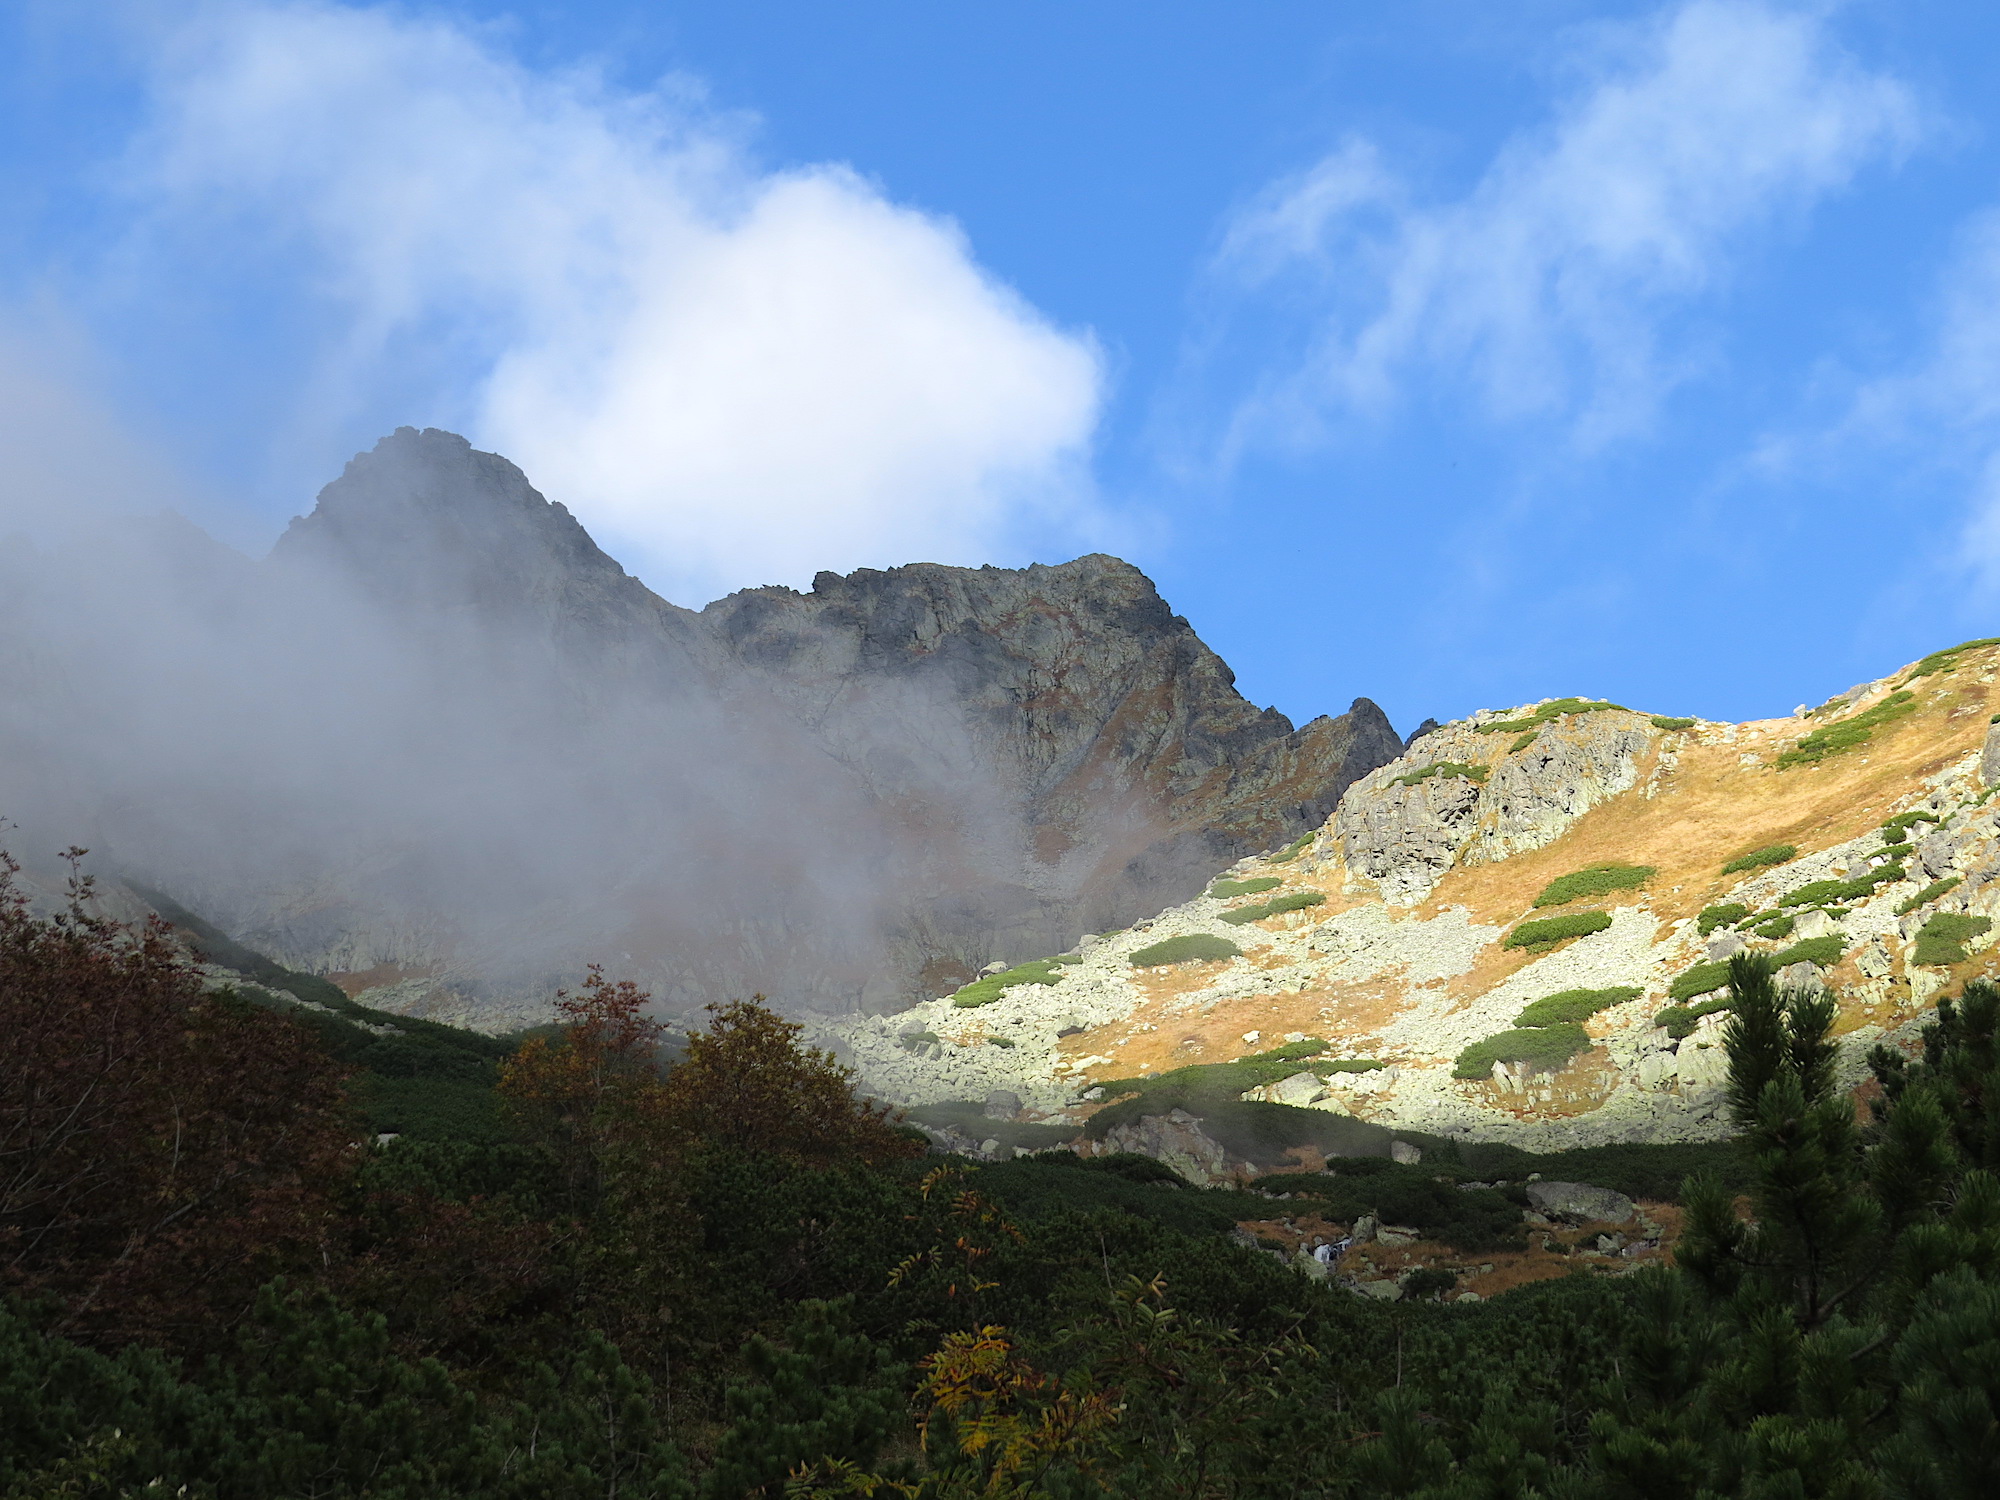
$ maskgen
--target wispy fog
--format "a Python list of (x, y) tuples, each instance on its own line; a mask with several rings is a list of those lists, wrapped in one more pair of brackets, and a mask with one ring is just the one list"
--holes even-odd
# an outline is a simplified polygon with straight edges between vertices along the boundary
[[(751, 990), (822, 1009), (899, 1003), (925, 961), (979, 963), (1012, 943), (1054, 940), (1037, 900), (1083, 884), (1105, 840), (1067, 861), (1035, 858), (1021, 778), (988, 759), (979, 717), (926, 680), (895, 676), (817, 702), (813, 662), (779, 688), (732, 656), (710, 621), (658, 599), (595, 548), (579, 524), (535, 494), (517, 469), (446, 434), (405, 430), (356, 462), (264, 560), (244, 557), (174, 515), (96, 515), (0, 551), (0, 810), (20, 825), (9, 841), (32, 860), (84, 842), (103, 871), (161, 891), (285, 961), (399, 988), (388, 1000), (452, 1014), (476, 1005), (492, 1025), (534, 1014), (552, 985), (601, 960), (684, 1007)], [(1152, 836), (1139, 813), (1121, 836)]]

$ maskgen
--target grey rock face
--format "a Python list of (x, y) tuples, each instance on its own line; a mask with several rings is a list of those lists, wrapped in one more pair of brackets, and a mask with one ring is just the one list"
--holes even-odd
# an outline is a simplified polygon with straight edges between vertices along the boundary
[(2000, 723), (1989, 727), (1982, 749), (1979, 772), (1981, 784), (1990, 788), (2000, 783)]
[[(1512, 733), (1481, 734), (1473, 722), (1454, 723), (1424, 736), (1409, 752), (1356, 782), (1340, 805), (1332, 827), (1349, 870), (1378, 884), (1389, 905), (1410, 905), (1422, 900), (1450, 868), (1493, 862), (1553, 842), (1584, 813), (1635, 784), (1640, 756), (1658, 735), (1643, 716), (1622, 709), (1562, 717), (1538, 729), (1531, 743), (1516, 751)], [(1435, 774), (1411, 784), (1402, 780), (1439, 763), (1488, 767), (1484, 782), (1462, 775)]]
[(1193, 895), (1217, 868), (1320, 824), (1352, 782), (1401, 750), (1387, 717), (1368, 699), (1297, 729), (1275, 709), (1256, 710), (1235, 691), (1233, 675), (1130, 564), (1096, 554), (1054, 567), (959, 569), (930, 564), (817, 577), (809, 594), (776, 587), (744, 591), (708, 606), (701, 622), (737, 662), (809, 720), (814, 735), (876, 795), (929, 813), (933, 826), (973, 822), (965, 840), (1010, 844), (1004, 885), (969, 900), (947, 877), (903, 933), (916, 950), (954, 948), (980, 929), (1015, 960), (1069, 947), (1082, 930), (1118, 927)]
[(1536, 1210), (1552, 1219), (1562, 1219), (1577, 1223), (1625, 1223), (1637, 1211), (1631, 1199), (1612, 1190), (1580, 1183), (1540, 1181), (1526, 1184), (1526, 1194)]
[(1227, 1151), (1201, 1129), (1201, 1121), (1177, 1107), (1163, 1116), (1148, 1116), (1108, 1130), (1102, 1143), (1106, 1152), (1133, 1152), (1151, 1157), (1198, 1186), (1211, 1186), (1229, 1180)]
[[(759, 990), (784, 1007), (886, 1010), (949, 991), (988, 961), (1035, 959), (1193, 896), (1218, 867), (1316, 827), (1351, 782), (1400, 752), (1398, 737), (1372, 702), (1301, 727), (1237, 694), (1231, 673), (1134, 567), (1104, 555), (1021, 569), (913, 566), (818, 577), (809, 592), (754, 588), (692, 612), (654, 596), (507, 461), (446, 432), (403, 428), (352, 462), (260, 566), (237, 558), (243, 577), (216, 595), (269, 597), (235, 634), (278, 641), (254, 666), (314, 702), (307, 732), (268, 735), (283, 757), (256, 827), (233, 828), (232, 785), (195, 819), (221, 848), (282, 849), (256, 877), (174, 869), (175, 839), (161, 835), (147, 879), (276, 957), (313, 972), (376, 975), (401, 1003), (460, 1021), (505, 1007), (510, 1023), (595, 959), (682, 1008)], [(247, 704), (271, 684), (230, 684)], [(91, 843), (133, 848), (114, 828)], [(282, 827), (285, 805), (312, 815)]]

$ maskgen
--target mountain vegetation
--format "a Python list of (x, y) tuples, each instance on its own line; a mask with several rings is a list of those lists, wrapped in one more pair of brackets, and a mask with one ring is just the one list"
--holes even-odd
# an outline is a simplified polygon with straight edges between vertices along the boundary
[[(1499, 1145), (1439, 1148), (1420, 1165), (1371, 1155), (1203, 1192), (1145, 1157), (1056, 1154), (981, 1167), (927, 1155), (915, 1132), (854, 1094), (844, 1070), (755, 1000), (721, 1005), (676, 1049), (648, 1018), (644, 991), (594, 970), (544, 1031), (508, 1042), (477, 1082), (494, 1100), (484, 1124), (460, 1135), (447, 1115), (387, 1141), (368, 1130), (370, 1082), (447, 1037), (412, 1032), (405, 1047), (343, 1062), (344, 1033), (296, 1001), (215, 988), (162, 920), (128, 927), (98, 915), (83, 875), (55, 916), (36, 915), (0, 873), (0, 1133), (7, 1168), (0, 1180), (0, 1492), (12, 1496), (397, 1497), (1217, 1497), (1976, 1496), (2000, 1484), (2000, 1138), (1987, 1103), (2000, 1089), (2000, 991), (1980, 981), (1939, 1004), (1917, 1057), (1878, 1047), (1865, 1119), (1835, 1079), (1832, 999), (1816, 988), (1781, 991), (1771, 961), (1740, 954), (1727, 967), (1730, 1146), (1605, 1148), (1546, 1158)], [(1556, 1175), (1679, 1199), (1686, 1221), (1675, 1268), (1568, 1276), (1478, 1302), (1454, 1301), (1450, 1271), (1413, 1273), (1392, 1303), (1302, 1276), (1237, 1229), (1270, 1216), (1274, 1194), (1332, 1220), (1395, 1222), (1476, 1254), (1520, 1241), (1532, 1179)], [(1311, 1064), (1326, 1044), (1314, 1038), (1245, 1060), (1258, 1075)]]

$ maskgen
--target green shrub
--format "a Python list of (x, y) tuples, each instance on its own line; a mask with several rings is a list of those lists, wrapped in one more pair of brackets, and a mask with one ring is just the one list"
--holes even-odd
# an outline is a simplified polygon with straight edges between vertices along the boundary
[(1899, 905), (1896, 912), (1898, 916), (1907, 915), (1944, 895), (1961, 883), (1961, 877), (1948, 877), (1933, 882)]
[(1669, 999), (1676, 1001), (1684, 1001), (1719, 989), (1729, 982), (1729, 966), (1727, 962), (1710, 962), (1695, 965), (1676, 978), (1669, 987)]
[(1324, 1052), (1329, 1044), (1325, 1039), (1307, 1038), (1297, 1042), (1284, 1044), (1276, 1048), (1241, 1058), (1239, 1062), (1256, 1064), (1295, 1061), (1316, 1057)]
[(1656, 716), (1650, 717), (1650, 722), (1654, 727), (1667, 731), (1679, 731), (1692, 728), (1698, 720), (1688, 717)]
[(1654, 1025), (1666, 1029), (1676, 1041), (1684, 1039), (1696, 1029), (1697, 1022), (1705, 1016), (1729, 1009), (1733, 1003), (1732, 998), (1726, 995), (1694, 1006), (1673, 1003), (1654, 1016)]
[(928, 1030), (914, 1030), (901, 1033), (897, 1039), (898, 1045), (906, 1051), (920, 1052), (930, 1046), (942, 1044), (942, 1039), (935, 1033)]
[(1314, 1063), (1311, 1070), (1324, 1076), (1336, 1073), (1358, 1073), (1382, 1070), (1388, 1065), (1378, 1060), (1349, 1058)]
[(1206, 961), (1240, 957), (1242, 950), (1229, 940), (1216, 935), (1201, 933), (1174, 937), (1132, 952), (1129, 962), (1135, 967), (1153, 967), (1192, 961)]
[(1779, 939), (1789, 936), (1795, 928), (1796, 920), (1792, 915), (1781, 915), (1754, 924), (1750, 929), (1758, 935), (1770, 939)]
[(1905, 680), (1905, 685), (1924, 677), (1955, 670), (1963, 653), (1976, 649), (2000, 644), (2000, 638), (1986, 638), (1964, 642), (1957, 646), (1931, 653), (1914, 666)]
[(1009, 988), (1024, 984), (1054, 986), (1060, 977), (1055, 971), (1065, 965), (1080, 961), (1074, 956), (1062, 956), (1029, 962), (995, 974), (981, 977), (962, 987), (951, 997), (956, 1008), (975, 1008), (998, 1001)]
[(1529, 1063), (1535, 1071), (1555, 1071), (1592, 1045), (1582, 1026), (1567, 1021), (1552, 1025), (1509, 1030), (1470, 1045), (1460, 1053), (1454, 1068), (1454, 1078), (1475, 1079), (1490, 1075), (1494, 1062)]
[(1900, 844), (1906, 841), (1909, 829), (1918, 822), (1939, 823), (1938, 815), (1925, 811), (1917, 810), (1898, 815), (1884, 823), (1881, 830), (1885, 843)]
[(1938, 913), (1929, 918), (1917, 935), (1912, 961), (1920, 965), (1946, 967), (1967, 961), (1968, 955), (1964, 946), (1967, 940), (1990, 931), (1992, 924), (1989, 918), (1956, 913)]
[(1636, 998), (1642, 991), (1637, 986), (1622, 986), (1603, 989), (1574, 989), (1549, 995), (1530, 1003), (1517, 1016), (1515, 1026), (1525, 1028), (1545, 1027), (1560, 1022), (1581, 1022), (1607, 1008)]
[(1743, 1149), (1735, 1140), (1697, 1143), (1628, 1143), (1541, 1154), (1498, 1142), (1467, 1143), (1460, 1148), (1465, 1174), (1472, 1179), (1522, 1181), (1534, 1172), (1551, 1181), (1577, 1181), (1611, 1189), (1642, 1201), (1677, 1202), (1689, 1177), (1717, 1176), (1730, 1194), (1749, 1190), (1752, 1170)]
[(1784, 863), (1795, 857), (1798, 852), (1796, 846), (1785, 844), (1773, 844), (1741, 855), (1725, 863), (1722, 868), (1723, 873), (1728, 874)]
[(1461, 1187), (1433, 1167), (1427, 1150), (1424, 1163), (1404, 1167), (1381, 1156), (1329, 1159), (1326, 1174), (1287, 1172), (1258, 1178), (1258, 1189), (1319, 1200), (1323, 1216), (1338, 1222), (1350, 1222), (1371, 1212), (1384, 1222), (1414, 1227), (1425, 1237), (1467, 1251), (1520, 1245), (1521, 1205), (1501, 1190)]
[(1477, 783), (1484, 783), (1490, 774), (1490, 767), (1482, 765), (1447, 762), (1438, 762), (1391, 780), (1390, 785), (1417, 785), (1435, 776), (1467, 779)]
[(1539, 736), (1539, 730), (1530, 730), (1519, 735), (1510, 745), (1507, 754), (1514, 754), (1526, 748), (1534, 742)]
[(1005, 1049), (1012, 1049), (1018, 1046), (1017, 1040), (997, 1035), (990, 1035), (985, 1038), (986, 1045), (996, 1046)]
[(1608, 929), (1612, 924), (1610, 916), (1600, 909), (1520, 922), (1503, 941), (1503, 948), (1537, 948), (1548, 947), (1567, 940)]
[(1229, 899), (1242, 896), (1259, 894), (1284, 884), (1282, 877), (1266, 876), (1245, 880), (1219, 879), (1211, 885), (1208, 894), (1219, 899)]
[(1853, 749), (1868, 742), (1876, 729), (1917, 710), (1914, 694), (1908, 691), (1894, 692), (1871, 708), (1849, 718), (1832, 723), (1802, 738), (1794, 748), (1780, 753), (1776, 760), (1777, 768), (1782, 770), (1805, 764), (1816, 764), (1830, 755)]
[(1780, 969), (1792, 963), (1809, 962), (1823, 968), (1830, 967), (1838, 962), (1846, 947), (1844, 940), (1837, 936), (1826, 935), (1801, 941), (1773, 956), (1772, 963)]
[(1402, 1282), (1402, 1299), (1408, 1301), (1440, 1300), (1457, 1285), (1457, 1273), (1440, 1267), (1425, 1266), (1410, 1273)]
[(1566, 698), (1542, 705), (1530, 715), (1517, 719), (1497, 721), (1473, 726), (1476, 732), (1483, 734), (1536, 730), (1560, 717), (1600, 711), (1624, 711), (1621, 705), (1608, 702)]
[(1302, 835), (1289, 845), (1270, 856), (1268, 862), (1276, 864), (1286, 863), (1295, 858), (1312, 843), (1317, 830)]
[(1906, 872), (1900, 864), (1889, 864), (1847, 880), (1830, 879), (1811, 882), (1785, 895), (1777, 904), (1781, 907), (1822, 906), (1833, 903), (1866, 899), (1872, 895), (1877, 886), (1902, 880)]
[(1291, 911), (1303, 909), (1325, 903), (1325, 894), (1315, 890), (1303, 890), (1289, 893), (1264, 903), (1235, 909), (1221, 914), (1220, 920), (1233, 925), (1239, 925)]
[(1705, 908), (1699, 915), (1697, 925), (1699, 934), (1704, 937), (1709, 935), (1719, 926), (1736, 922), (1751, 915), (1751, 908), (1741, 903), (1725, 903)]
[(1557, 878), (1536, 896), (1532, 904), (1537, 908), (1566, 903), (1582, 898), (1604, 896), (1615, 891), (1638, 888), (1656, 873), (1655, 867), (1613, 863), (1595, 864)]

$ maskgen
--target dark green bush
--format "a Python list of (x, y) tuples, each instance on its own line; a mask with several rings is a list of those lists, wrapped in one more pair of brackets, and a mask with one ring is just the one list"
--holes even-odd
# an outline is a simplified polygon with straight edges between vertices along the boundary
[(1506, 1031), (1472, 1044), (1461, 1052), (1454, 1067), (1454, 1076), (1463, 1079), (1483, 1078), (1490, 1074), (1494, 1062), (1528, 1062), (1536, 1071), (1555, 1071), (1592, 1045), (1582, 1026), (1567, 1021), (1554, 1024)]
[(1404, 785), (1413, 786), (1437, 776), (1466, 779), (1483, 784), (1490, 774), (1490, 766), (1440, 761), (1391, 780), (1390, 785)]
[(1902, 865), (1890, 864), (1873, 869), (1848, 880), (1829, 879), (1811, 882), (1785, 895), (1777, 904), (1782, 907), (1823, 906), (1828, 904), (1867, 899), (1877, 886), (1902, 880), (1906, 873)]
[(1770, 939), (1779, 939), (1790, 936), (1796, 926), (1796, 919), (1790, 915), (1780, 915), (1754, 924), (1750, 930), (1760, 936)]
[(1605, 930), (1613, 924), (1607, 912), (1593, 910), (1521, 922), (1509, 933), (1503, 943), (1504, 948), (1538, 948), (1551, 946), (1569, 939)]
[(1618, 1191), (1640, 1201), (1677, 1202), (1688, 1178), (1706, 1173), (1718, 1177), (1731, 1192), (1738, 1191), (1750, 1171), (1739, 1146), (1733, 1141), (1692, 1143), (1607, 1145), (1552, 1153), (1536, 1153), (1500, 1143), (1467, 1144), (1462, 1149), (1464, 1175), (1472, 1179), (1522, 1181), (1531, 1173), (1539, 1173), (1545, 1180), (1583, 1182)]
[(1779, 968), (1798, 962), (1810, 962), (1823, 968), (1830, 967), (1838, 962), (1847, 946), (1841, 937), (1830, 935), (1802, 940), (1774, 955), (1771, 961)]
[(1881, 830), (1885, 843), (1900, 844), (1907, 840), (1909, 829), (1917, 823), (1926, 822), (1934, 824), (1940, 821), (1938, 815), (1926, 811), (1918, 810), (1897, 815), (1883, 824)]
[(1800, 765), (1819, 763), (1830, 755), (1853, 749), (1868, 742), (1875, 730), (1917, 710), (1914, 693), (1898, 690), (1867, 710), (1814, 731), (1801, 739), (1794, 748), (1780, 753), (1775, 761), (1781, 771)]
[(1721, 867), (1724, 874), (1736, 873), (1787, 862), (1798, 854), (1796, 846), (1785, 844), (1773, 844), (1754, 850), (1730, 860)]
[(1608, 895), (1615, 891), (1639, 888), (1656, 873), (1655, 867), (1630, 865), (1613, 862), (1591, 865), (1558, 878), (1550, 883), (1534, 898), (1533, 905), (1537, 908), (1567, 903), (1575, 900)]
[(1718, 926), (1736, 922), (1750, 915), (1752, 909), (1743, 903), (1724, 903), (1706, 908), (1700, 913), (1697, 922), (1698, 932), (1705, 937), (1711, 934)]
[(985, 1039), (986, 1044), (1012, 1050), (1018, 1046), (1018, 1042), (1013, 1039), (998, 1035), (988, 1035)]
[(906, 1051), (919, 1052), (930, 1046), (942, 1044), (942, 1039), (935, 1033), (928, 1030), (911, 1030), (899, 1034), (897, 1040), (899, 1046)]
[(1489, 1188), (1462, 1189), (1454, 1185), (1449, 1174), (1441, 1174), (1427, 1162), (1407, 1167), (1378, 1156), (1329, 1160), (1327, 1174), (1289, 1173), (1258, 1178), (1257, 1188), (1319, 1200), (1324, 1216), (1346, 1224), (1372, 1212), (1381, 1222), (1415, 1228), (1423, 1236), (1463, 1250), (1496, 1249), (1520, 1244), (1521, 1205), (1505, 1192)]
[(1318, 1038), (1306, 1038), (1297, 1042), (1287, 1043), (1275, 1048), (1239, 1059), (1239, 1062), (1256, 1064), (1295, 1061), (1312, 1058), (1324, 1053), (1329, 1044), (1326, 1040)]
[(1314, 890), (1303, 890), (1286, 894), (1264, 903), (1235, 909), (1221, 914), (1220, 920), (1233, 925), (1241, 925), (1283, 913), (1323, 904), (1326, 899), (1324, 893)]
[(1313, 1070), (1325, 1076), (1335, 1073), (1356, 1073), (1383, 1070), (1387, 1065), (1379, 1060), (1346, 1058), (1313, 1064)]
[(1505, 732), (1515, 733), (1536, 730), (1560, 717), (1600, 711), (1624, 711), (1621, 705), (1608, 702), (1566, 698), (1542, 705), (1529, 715), (1518, 719), (1497, 721), (1473, 726), (1477, 733), (1487, 734)]
[(1402, 1299), (1408, 1301), (1440, 1300), (1457, 1285), (1458, 1278), (1455, 1272), (1440, 1267), (1426, 1266), (1409, 1273), (1402, 1283)]
[(1134, 951), (1129, 960), (1134, 967), (1153, 967), (1192, 961), (1207, 961), (1240, 957), (1242, 950), (1231, 941), (1215, 935), (1202, 933), (1177, 936)]
[(1651, 716), (1650, 722), (1654, 727), (1667, 731), (1682, 731), (1693, 727), (1698, 722), (1695, 718), (1660, 716)]
[(1950, 877), (1932, 882), (1910, 898), (1898, 905), (1897, 916), (1907, 915), (1947, 893), (1961, 883), (1961, 877)]
[(1526, 748), (1536, 740), (1539, 734), (1539, 730), (1530, 730), (1519, 735), (1510, 745), (1507, 754), (1516, 753)]
[(1920, 965), (1946, 967), (1967, 961), (1966, 941), (1990, 931), (1992, 924), (1989, 918), (1956, 913), (1938, 913), (1929, 918), (1917, 935), (1912, 961)]
[(1284, 884), (1281, 877), (1266, 876), (1243, 880), (1219, 879), (1211, 885), (1208, 894), (1219, 899), (1229, 899), (1241, 896), (1259, 894)]
[(1694, 1031), (1698, 1021), (1708, 1015), (1731, 1008), (1734, 1000), (1725, 995), (1693, 1006), (1682, 1004), (1669, 1005), (1654, 1016), (1654, 1025), (1666, 1029), (1675, 1040), (1683, 1039)]
[(1986, 638), (1964, 642), (1957, 646), (1931, 653), (1914, 666), (1905, 680), (1906, 684), (1928, 676), (1955, 670), (1963, 653), (1973, 650), (2000, 644), (2000, 638)]
[(1296, 857), (1312, 843), (1315, 837), (1315, 832), (1305, 833), (1289, 845), (1268, 857), (1270, 863), (1278, 864), (1287, 863)]
[(1604, 1009), (1637, 998), (1642, 991), (1637, 986), (1620, 986), (1602, 989), (1576, 989), (1555, 993), (1532, 1002), (1522, 1010), (1516, 1019), (1515, 1026), (1527, 1028), (1545, 1027), (1558, 1022), (1581, 1022)]
[(954, 1006), (960, 1008), (974, 1008), (992, 1003), (1002, 997), (1007, 989), (1024, 984), (1054, 986), (1059, 980), (1058, 968), (1078, 960), (1067, 955), (1022, 964), (997, 974), (982, 977), (962, 987), (952, 997)]
[(1669, 998), (1676, 1001), (1684, 1001), (1698, 995), (1709, 993), (1727, 984), (1729, 980), (1729, 965), (1725, 962), (1709, 962), (1695, 965), (1676, 978), (1669, 987)]

